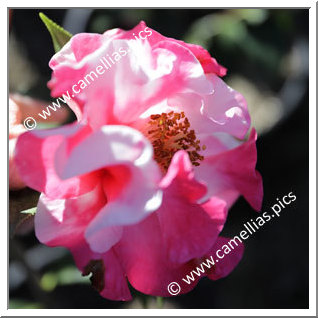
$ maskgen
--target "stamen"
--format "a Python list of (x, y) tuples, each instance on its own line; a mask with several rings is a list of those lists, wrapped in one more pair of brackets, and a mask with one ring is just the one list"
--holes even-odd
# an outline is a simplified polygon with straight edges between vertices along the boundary
[[(198, 153), (201, 149), (200, 142), (196, 137), (194, 130), (190, 130), (190, 123), (184, 112), (178, 113), (172, 111), (168, 113), (156, 114), (151, 115), (149, 123), (150, 128), (147, 132), (148, 136), (152, 143), (154, 148), (154, 158), (165, 171), (168, 169), (173, 156), (177, 151), (182, 149), (188, 152), (191, 163), (195, 166), (199, 166), (204, 157)], [(202, 150), (206, 150), (206, 146), (202, 146)]]

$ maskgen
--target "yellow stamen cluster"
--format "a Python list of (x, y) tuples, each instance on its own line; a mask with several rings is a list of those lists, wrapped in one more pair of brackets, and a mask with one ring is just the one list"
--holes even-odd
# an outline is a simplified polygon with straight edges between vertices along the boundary
[[(149, 123), (151, 129), (147, 131), (149, 139), (150, 139), (154, 148), (154, 158), (165, 171), (167, 170), (174, 154), (179, 150), (183, 149), (188, 152), (191, 163), (195, 166), (199, 166), (204, 157), (198, 153), (201, 149), (200, 142), (197, 138), (194, 130), (190, 130), (190, 123), (184, 112), (178, 113), (172, 111), (168, 113), (156, 114), (151, 115)], [(205, 146), (201, 148), (204, 150)]]

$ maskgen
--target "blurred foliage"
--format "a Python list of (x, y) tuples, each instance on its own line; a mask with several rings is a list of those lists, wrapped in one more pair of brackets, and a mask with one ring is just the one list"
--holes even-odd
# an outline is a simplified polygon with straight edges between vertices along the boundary
[(25, 300), (15, 299), (13, 299), (9, 301), (9, 309), (45, 309), (40, 305), (42, 304), (30, 302)]
[(40, 283), (43, 290), (47, 291), (51, 291), (58, 285), (76, 284), (77, 283), (86, 284), (84, 283), (90, 284), (90, 281), (88, 276), (83, 277), (77, 268), (73, 265), (74, 266), (69, 266), (58, 269), (60, 270), (46, 272), (42, 277)]

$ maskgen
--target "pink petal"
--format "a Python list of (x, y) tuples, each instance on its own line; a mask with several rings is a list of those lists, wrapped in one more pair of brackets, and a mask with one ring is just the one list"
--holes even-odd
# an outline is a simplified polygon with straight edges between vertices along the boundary
[(176, 265), (169, 262), (165, 251), (162, 239), (160, 225), (156, 213), (154, 213), (137, 225), (129, 226), (125, 227), (122, 238), (115, 248), (116, 253), (120, 258), (129, 281), (134, 288), (143, 293), (150, 295), (157, 296), (170, 297), (167, 287), (172, 282), (177, 282), (181, 285), (181, 290), (180, 294), (187, 293), (195, 287), (196, 283), (189, 285), (183, 282), (181, 278), (185, 276), (191, 269), (191, 264)]
[(243, 256), (244, 248), (244, 244), (239, 242), (236, 238), (237, 246), (234, 242), (230, 245), (234, 247), (228, 255), (223, 252), (227, 249), (228, 243), (232, 238), (219, 237), (211, 250), (207, 254), (206, 252), (205, 258), (209, 258), (212, 255), (215, 260), (217, 259), (215, 256), (218, 249), (222, 250), (218, 254), (224, 257), (218, 260), (218, 262), (213, 266), (211, 271), (209, 271), (207, 276), (211, 279), (215, 280), (226, 277), (231, 273), (241, 260)]
[(244, 138), (250, 126), (250, 118), (247, 107), (247, 104), (243, 96), (228, 86), (219, 78), (215, 75), (209, 75), (207, 80), (213, 88), (213, 93), (200, 95), (196, 92), (184, 93), (178, 94), (168, 100), (168, 104), (172, 107), (176, 107), (179, 109), (184, 111), (190, 122), (192, 130), (193, 128), (197, 135), (206, 134), (210, 134), (216, 132), (229, 134), (237, 138), (242, 139)]
[(231, 202), (233, 202), (236, 191), (236, 195), (242, 194), (255, 210), (261, 210), (263, 193), (262, 178), (260, 174), (255, 169), (257, 158), (256, 142), (257, 136), (254, 128), (252, 130), (249, 139), (238, 147), (205, 158), (199, 167), (196, 167), (195, 171), (197, 179), (206, 184), (208, 189), (208, 197), (215, 195), (225, 199), (224, 192), (226, 192)]
[(210, 249), (201, 257), (194, 259), (188, 263), (190, 265), (190, 269), (182, 279), (182, 281), (187, 283), (189, 285), (195, 284), (202, 278), (206, 276), (212, 280), (216, 280), (228, 276), (234, 269), (240, 261), (243, 255), (244, 249), (244, 245), (238, 239), (234, 237), (233, 239), (229, 238), (219, 237)]
[(86, 138), (69, 152), (61, 146), (58, 155), (57, 168), (62, 179), (70, 178), (104, 168), (103, 187), (108, 199), (108, 203), (88, 226), (84, 236), (89, 243), (92, 250), (101, 253), (107, 251), (110, 247), (109, 241), (100, 239), (110, 227), (114, 227), (109, 235), (114, 239), (113, 244), (120, 238), (120, 231), (117, 226), (137, 223), (159, 207), (161, 203), (161, 192), (158, 185), (161, 177), (161, 173), (157, 164), (153, 159), (153, 149), (149, 141), (138, 131), (126, 126), (104, 126)]
[(89, 223), (103, 206), (106, 204), (106, 199), (101, 184), (99, 184), (93, 190), (75, 198), (65, 199), (51, 199), (41, 193), (37, 208), (37, 212), (35, 216), (35, 230), (37, 238), (43, 243), (50, 246), (60, 246), (71, 247), (79, 243), (77, 242), (82, 239), (84, 231)]
[(77, 267), (83, 272), (85, 267), (93, 260), (101, 260), (103, 263), (105, 272), (104, 273), (103, 289), (100, 291), (100, 295), (106, 298), (111, 300), (124, 301), (128, 301), (132, 299), (124, 272), (119, 259), (115, 252), (111, 248), (107, 253), (101, 254), (95, 253), (90, 250), (88, 245), (83, 240), (79, 244), (71, 248), (71, 251), (74, 257)]
[[(149, 141), (138, 131), (126, 126), (111, 125), (104, 126), (100, 129), (90, 134), (84, 139), (78, 143), (71, 149), (68, 148), (68, 143), (64, 142), (59, 149), (57, 164), (57, 170), (59, 175), (62, 179), (66, 179), (83, 174), (109, 166), (113, 166), (129, 164), (138, 164), (138, 158), (141, 163), (147, 164), (152, 158), (152, 147)], [(158, 171), (155, 167), (153, 171), (157, 172), (157, 178), (159, 178)]]
[[(79, 62), (85, 57), (90, 54), (94, 53), (97, 49), (101, 47), (102, 43), (102, 35), (98, 34), (90, 33), (81, 33), (72, 37), (71, 42), (70, 40), (71, 46), (71, 48), (77, 62)], [(62, 52), (58, 52), (57, 54), (63, 54)]]
[[(206, 80), (202, 66), (190, 50), (180, 42), (163, 37), (163, 41), (157, 42), (152, 46), (146, 41), (129, 41), (135, 37), (129, 38), (121, 39), (118, 32), (111, 31), (103, 36), (92, 34), (78, 34), (71, 39), (70, 44), (66, 44), (64, 48), (52, 58), (50, 65), (53, 70), (53, 75), (49, 85), (52, 96), (57, 97), (63, 94), (75, 95), (69, 105), (80, 120), (88, 118), (89, 122), (95, 130), (106, 124), (131, 123), (150, 107), (159, 103), (179, 92), (186, 90), (195, 90), (200, 93), (211, 91), (211, 84)], [(76, 90), (79, 90), (79, 84), (90, 73), (95, 72), (94, 81), (94, 85), (88, 85), (79, 93), (73, 94), (72, 89), (73, 85), (77, 85)], [(109, 62), (112, 54), (122, 52), (115, 63)], [(97, 67), (103, 67), (104, 73), (96, 77)], [(105, 64), (108, 60), (110, 65), (106, 71)], [(83, 114), (86, 102), (87, 115)]]
[(59, 178), (56, 172), (55, 163), (56, 152), (63, 142), (71, 147), (82, 139), (89, 131), (88, 127), (77, 125), (68, 125), (61, 128), (46, 130), (35, 130), (21, 135), (18, 139), (15, 151), (15, 162), (20, 175), (24, 182), (30, 187), (40, 192), (43, 192), (51, 198), (66, 198), (79, 195), (88, 192), (94, 188), (98, 179), (97, 174), (89, 174), (79, 177), (75, 176), (67, 180), (63, 180)]
[(207, 202), (201, 205), (196, 203), (206, 192), (206, 188), (194, 179), (193, 169), (187, 153), (183, 151), (180, 151), (175, 154), (165, 177), (162, 181), (162, 185), (164, 190), (162, 205), (157, 212), (163, 236), (164, 245), (167, 250), (170, 260), (176, 263), (183, 263), (202, 255), (213, 245), (223, 227), (227, 216), (226, 203), (218, 198), (212, 198)]
[(218, 63), (215, 58), (211, 57), (211, 56), (207, 50), (206, 50), (202, 47), (198, 45), (184, 43), (185, 46), (194, 54), (201, 64), (203, 68), (205, 73), (212, 73), (217, 75), (218, 76), (222, 77), (226, 75), (227, 71), (227, 69)]
[(240, 139), (244, 138), (250, 126), (250, 118), (247, 107), (246, 101), (242, 95), (225, 84), (221, 79), (214, 75), (210, 75), (209, 77), (213, 84), (214, 90), (214, 94), (208, 95), (205, 101), (203, 109), (203, 114), (205, 115), (217, 124), (221, 126), (219, 131), (226, 132)]
[[(82, 118), (83, 106), (86, 99), (85, 90), (79, 89), (80, 87), (79, 81), (84, 80), (87, 75), (94, 69), (94, 64), (86, 63), (85, 58), (100, 48), (102, 44), (102, 35), (98, 34), (84, 33), (74, 35), (69, 42), (58, 52), (53, 56), (49, 63), (49, 65), (53, 71), (52, 79), (49, 81), (48, 86), (51, 90), (51, 95), (54, 97), (59, 97), (65, 94), (64, 100), (68, 100), (68, 95), (71, 99), (67, 103), (80, 121)], [(73, 65), (77, 65), (74, 69)], [(79, 94), (76, 92), (81, 91)], [(74, 84), (75, 86), (73, 91)]]
[[(63, 97), (75, 114), (79, 121), (82, 117), (82, 115), (85, 99), (85, 90), (84, 90), (78, 94), (74, 93), (72, 89), (74, 85), (78, 85), (79, 81), (84, 79), (84, 78), (89, 72), (88, 65), (81, 63), (77, 68), (73, 68), (71, 65), (67, 64), (58, 65), (54, 71), (51, 79), (47, 85), (51, 91), (51, 96), (56, 98)], [(79, 91), (79, 86), (75, 87), (76, 92)]]
[(167, 41), (177, 43), (188, 49), (198, 59), (201, 64), (203, 68), (205, 73), (213, 73), (221, 77), (226, 75), (227, 69), (217, 63), (216, 59), (212, 58), (207, 50), (198, 45), (185, 43), (185, 42), (171, 38), (163, 36), (158, 32), (148, 27), (144, 21), (141, 21), (138, 25), (131, 30), (126, 31), (119, 29), (109, 30), (103, 34), (112, 39), (136, 39), (136, 37), (143, 41), (140, 37), (146, 37), (145, 41), (149, 42), (152, 47), (156, 45), (162, 41)]
[(114, 51), (118, 50), (122, 45), (130, 52), (107, 71), (107, 77), (101, 77), (97, 80), (86, 90), (87, 100), (86, 110), (89, 123), (96, 129), (106, 124), (116, 124), (120, 123), (129, 124), (139, 119), (141, 115), (153, 106), (164, 101), (171, 96), (184, 90), (196, 90), (200, 92), (206, 93), (211, 91), (211, 85), (206, 79), (199, 63), (191, 53), (183, 47), (173, 42), (161, 42), (151, 52), (149, 47), (145, 45), (117, 40), (118, 41), (113, 43)]

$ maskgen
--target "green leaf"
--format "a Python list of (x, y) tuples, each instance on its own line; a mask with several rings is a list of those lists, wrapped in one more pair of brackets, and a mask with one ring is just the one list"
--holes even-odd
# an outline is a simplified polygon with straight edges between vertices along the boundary
[(65, 30), (60, 26), (47, 17), (46, 15), (41, 12), (40, 11), (39, 15), (41, 19), (47, 28), (51, 36), (53, 43), (55, 52), (56, 52), (60, 51), (63, 46), (71, 39), (72, 35), (72, 34)]
[(44, 308), (42, 304), (28, 301), (29, 300), (17, 299), (10, 299), (9, 302), (9, 309), (39, 309)]
[(20, 213), (32, 215), (35, 215), (37, 207), (35, 207), (25, 210), (21, 211)]

